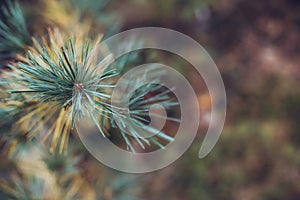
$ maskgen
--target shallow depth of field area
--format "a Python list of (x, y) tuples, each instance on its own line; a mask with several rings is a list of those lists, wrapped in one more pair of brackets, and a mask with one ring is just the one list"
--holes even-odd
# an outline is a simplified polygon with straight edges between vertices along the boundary
[[(38, 199), (119, 200), (294, 200), (300, 199), (300, 123), (299, 118), (300, 104), (300, 2), (296, 0), (276, 0), (254, 1), (238, 0), (101, 0), (35, 0), (13, 1), (1, 1), (0, 44), (0, 199), (34, 200)], [(190, 148), (176, 161), (166, 168), (146, 174), (130, 174), (116, 171), (105, 166), (92, 157), (82, 144), (75, 130), (73, 120), (79, 118), (83, 109), (81, 102), (91, 97), (98, 99), (99, 108), (107, 118), (99, 118), (91, 112), (91, 116), (113, 143), (129, 151), (144, 151), (134, 134), (130, 139), (115, 129), (109, 120), (114, 115), (113, 111), (104, 104), (111, 83), (123, 73), (133, 67), (148, 62), (162, 62), (172, 67), (188, 78), (196, 93), (200, 108), (201, 121), (197, 136)], [(94, 77), (90, 71), (81, 71), (77, 66), (84, 64), (97, 41), (129, 29), (148, 26), (168, 28), (184, 33), (200, 43), (215, 61), (223, 79), (227, 96), (227, 113), (225, 125), (220, 139), (209, 155), (202, 159), (198, 159), (198, 153), (207, 129), (211, 108), (210, 96), (203, 80), (185, 60), (163, 51), (153, 50), (144, 50), (122, 57), (104, 71), (102, 77)], [(170, 95), (160, 99), (165, 89), (149, 85), (137, 91), (136, 95), (151, 98), (172, 108), (174, 96)], [(101, 86), (93, 80), (97, 78), (108, 79), (103, 90), (81, 94), (82, 86), (75, 81), (77, 76), (91, 88)], [(147, 151), (154, 150), (171, 141), (172, 135), (163, 134), (149, 140), (150, 146)], [(61, 64), (56, 75), (46, 70), (34, 70), (42, 66), (54, 67), (57, 62)], [(133, 104), (132, 108), (137, 110), (136, 119), (147, 121), (149, 117)], [(178, 125), (172, 119), (165, 127), (166, 132), (176, 132)], [(120, 44), (120, 49), (140, 44), (133, 40)], [(153, 66), (153, 75), (160, 75), (160, 71)], [(51, 90), (57, 87), (57, 82), (61, 86), (59, 91)], [(51, 76), (55, 81), (50, 83), (47, 75)], [(63, 67), (76, 66), (69, 71)], [(83, 56), (75, 61), (76, 54)], [(170, 113), (176, 117), (177, 110)], [(58, 34), (65, 40), (59, 41)]]

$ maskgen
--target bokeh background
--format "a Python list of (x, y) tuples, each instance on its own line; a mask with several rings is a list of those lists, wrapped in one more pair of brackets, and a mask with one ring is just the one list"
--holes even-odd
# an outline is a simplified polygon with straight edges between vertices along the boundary
[[(43, 34), (46, 30), (40, 26), (47, 27), (57, 26), (66, 30), (76, 26), (83, 27), (87, 23), (77, 24), (79, 20), (88, 19), (92, 32), (103, 32), (108, 36), (119, 31), (138, 27), (151, 26), (170, 28), (182, 32), (199, 42), (209, 53), (219, 68), (226, 88), (228, 105), (227, 117), (222, 135), (211, 153), (205, 159), (198, 159), (197, 155), (207, 126), (205, 118), (210, 113), (210, 98), (201, 77), (196, 76), (191, 67), (181, 60), (169, 59), (167, 63), (184, 73), (195, 87), (198, 97), (202, 119), (198, 136), (193, 144), (183, 156), (171, 165), (159, 171), (140, 175), (126, 174), (109, 169), (96, 161), (87, 153), (78, 157), (78, 151), (85, 151), (79, 140), (71, 142), (76, 150), (67, 155), (48, 156), (47, 167), (60, 176), (71, 174), (82, 177), (85, 183), (72, 190), (76, 195), (71, 198), (82, 198), (76, 193), (81, 189), (84, 199), (101, 199), (110, 200), (127, 199), (160, 200), (164, 199), (177, 200), (185, 199), (190, 200), (280, 200), (284, 199), (293, 200), (300, 200), (300, 105), (300, 86), (300, 2), (296, 0), (255, 0), (251, 1), (241, 0), (167, 0), (161, 1), (140, 0), (82, 1), (78, 0), (56, 1), (29, 0), (20, 2), (23, 7), (30, 33)], [(1, 193), (3, 199), (9, 199), (7, 188), (20, 182), (19, 186), (12, 188), (25, 187), (24, 191), (42, 193), (39, 189), (41, 183), (29, 181), (17, 172), (17, 180), (7, 178), (15, 167), (18, 172), (18, 165), (6, 157), (6, 151), (2, 145), (0, 174), (3, 179)], [(53, 187), (52, 192), (71, 190), (68, 184)], [(168, 59), (164, 52), (152, 52), (154, 59)], [(81, 14), (74, 14), (74, 10), (79, 10)], [(35, 164), (30, 169), (35, 170)], [(44, 185), (51, 184), (44, 181)]]

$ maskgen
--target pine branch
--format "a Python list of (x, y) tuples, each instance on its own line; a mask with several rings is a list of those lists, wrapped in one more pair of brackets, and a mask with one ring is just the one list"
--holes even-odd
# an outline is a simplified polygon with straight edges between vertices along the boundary
[[(45, 132), (45, 124), (51, 127), (47, 131), (43, 140), (47, 139), (49, 135), (52, 135), (52, 142), (51, 149), (54, 153), (58, 147), (61, 153), (66, 149), (70, 131), (74, 126), (76, 121), (79, 120), (87, 113), (97, 126), (102, 135), (106, 138), (107, 132), (112, 126), (115, 127), (115, 119), (126, 125), (129, 120), (133, 120), (136, 125), (144, 125), (148, 123), (147, 117), (149, 117), (147, 111), (154, 103), (159, 103), (167, 107), (177, 106), (169, 97), (168, 92), (164, 91), (161, 86), (150, 84), (145, 84), (145, 75), (136, 81), (128, 80), (128, 86), (137, 85), (141, 87), (130, 101), (130, 115), (134, 117), (125, 116), (122, 109), (110, 105), (110, 101), (112, 90), (115, 86), (114, 83), (120, 72), (126, 66), (126, 62), (117, 62), (119, 66), (107, 64), (114, 58), (110, 55), (104, 56), (100, 59), (95, 57), (98, 52), (96, 47), (100, 40), (92, 41), (73, 36), (64, 38), (58, 31), (53, 32), (49, 31), (49, 43), (45, 38), (40, 42), (33, 38), (34, 45), (28, 52), (24, 62), (20, 62), (17, 67), (10, 65), (11, 71), (5, 73), (7, 77), (3, 80), (11, 86), (10, 94), (21, 94), (26, 97), (20, 101), (24, 103), (31, 101), (36, 102), (26, 108), (23, 115), (17, 122), (30, 132), (30, 138), (32, 138), (39, 132)], [(136, 140), (141, 147), (145, 149), (144, 144), (150, 145), (151, 142), (161, 147), (163, 147), (155, 137), (147, 138), (132, 126), (127, 127), (132, 134), (132, 139)], [(156, 134), (158, 138), (164, 139), (169, 142), (173, 140), (171, 137), (160, 131), (153, 128), (147, 128), (147, 132)], [(131, 143), (130, 139), (125, 133), (125, 129), (118, 127), (124, 140), (131, 151), (136, 151)], [(146, 73), (159, 77), (164, 72), (153, 65), (153, 69)], [(152, 96), (148, 100), (143, 97), (150, 95)], [(154, 118), (163, 116), (151, 114)], [(168, 117), (169, 120), (179, 121), (176, 119)]]

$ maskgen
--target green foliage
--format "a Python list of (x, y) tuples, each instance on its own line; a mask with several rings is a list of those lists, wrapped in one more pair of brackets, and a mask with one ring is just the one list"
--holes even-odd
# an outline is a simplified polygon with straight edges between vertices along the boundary
[(28, 32), (23, 14), (21, 9), (19, 5), (16, 1), (7, 1), (7, 5), (2, 7), (1, 9), (3, 17), (3, 20), (0, 20), (0, 61), (6, 61), (9, 59), (15, 58), (16, 54), (24, 52), (25, 48), (31, 42), (30, 36)]

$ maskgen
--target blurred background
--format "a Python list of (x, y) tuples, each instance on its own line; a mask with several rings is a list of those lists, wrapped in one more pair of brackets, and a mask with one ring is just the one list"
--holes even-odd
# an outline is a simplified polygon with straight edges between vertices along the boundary
[[(204, 83), (184, 61), (173, 59), (167, 61), (169, 65), (184, 73), (195, 87), (198, 97), (202, 119), (198, 136), (193, 144), (183, 156), (171, 165), (159, 171), (140, 175), (126, 174), (107, 168), (92, 158), (88, 153), (78, 156), (79, 151), (85, 151), (78, 140), (71, 142), (71, 154), (46, 156), (47, 170), (53, 170), (59, 176), (71, 174), (80, 183), (70, 186), (70, 182), (53, 181), (59, 185), (49, 191), (71, 193), (63, 199), (89, 199), (122, 200), (131, 199), (160, 200), (164, 199), (179, 200), (216, 200), (279, 200), (283, 199), (294, 200), (300, 199), (300, 105), (300, 55), (300, 2), (296, 0), (267, 0), (263, 1), (229, 0), (166, 0), (162, 1), (138, 0), (82, 1), (78, 0), (56, 1), (27, 0), (21, 2), (30, 34), (43, 34), (46, 27), (57, 26), (65, 30), (86, 25), (88, 21), (92, 33), (104, 32), (105, 37), (123, 30), (148, 26), (162, 27), (177, 30), (195, 39), (207, 50), (217, 65), (223, 78), (227, 94), (228, 108), (226, 122), (222, 135), (211, 153), (202, 160), (197, 157), (207, 125), (204, 117), (210, 113), (210, 98)], [(21, 199), (10, 194), (13, 193), (29, 193), (28, 200), (33, 192), (38, 199), (53, 199), (51, 198), (39, 198), (46, 186), (52, 184), (49, 177), (43, 183), (21, 175), (18, 171), (18, 165), (8, 158), (3, 147), (1, 159), (0, 175), (4, 178), (1, 191), (2, 199)], [(164, 52), (152, 52), (156, 59), (168, 59)], [(16, 171), (10, 179), (6, 177), (14, 170)], [(36, 169), (37, 165), (33, 164), (29, 169)], [(87, 20), (82, 25), (77, 22)], [(43, 177), (53, 176), (48, 174)]]

